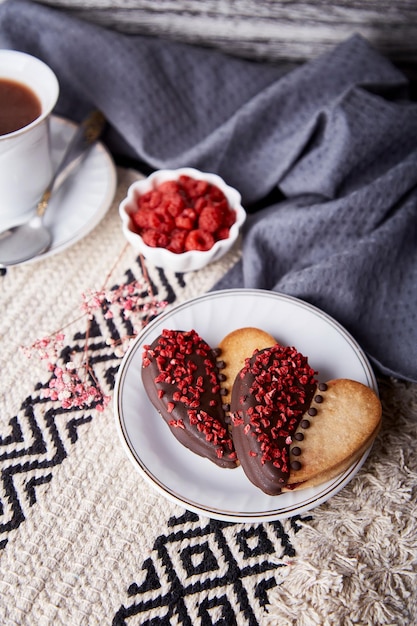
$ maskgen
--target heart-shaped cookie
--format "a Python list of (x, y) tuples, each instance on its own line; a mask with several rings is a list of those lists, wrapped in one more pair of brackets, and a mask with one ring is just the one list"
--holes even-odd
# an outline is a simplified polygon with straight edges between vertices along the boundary
[[(270, 495), (277, 495), (282, 492), (318, 485), (340, 474), (362, 455), (375, 438), (380, 426), (382, 409), (379, 399), (373, 390), (359, 382), (346, 379), (340, 379), (318, 383), (317, 374), (309, 365), (307, 359), (294, 348), (275, 344), (255, 352), (245, 363), (233, 382), (230, 410), (233, 440), (239, 461), (251, 482)], [(239, 329), (223, 339), (221, 357), (225, 364), (236, 362), (245, 351), (245, 329)], [(248, 336), (247, 353), (252, 349), (251, 332)]]
[(165, 329), (151, 344), (144, 346), (142, 361), (142, 380), (149, 399), (167, 423), (175, 437), (185, 446), (197, 454), (209, 459), (221, 467), (234, 468), (238, 464), (231, 435), (228, 428), (223, 403), (223, 396), (226, 392), (221, 387), (222, 376), (216, 357), (216, 352), (194, 331), (177, 331)]
[(368, 387), (356, 381), (345, 379), (335, 379), (319, 385), (309, 409), (302, 419), (293, 439), (290, 454), (291, 467), (288, 482), (283, 491), (298, 489), (315, 486), (327, 481), (343, 472), (363, 454), (370, 445), (379, 431), (381, 419), (381, 404), (375, 393)]
[(273, 495), (279, 494), (288, 482), (291, 467), (290, 454), (290, 446), (302, 417), (309, 407), (316, 388), (315, 371), (309, 366), (307, 358), (300, 354), (295, 348), (276, 345), (256, 352), (245, 364), (234, 381), (230, 407), (233, 440), (240, 463), (249, 479), (266, 493)]
[(268, 333), (260, 329), (253, 327), (244, 327), (231, 332), (223, 338), (218, 347), (218, 353), (221, 357), (222, 371), (222, 387), (227, 390), (224, 396), (224, 404), (230, 406), (232, 387), (238, 373), (243, 367), (247, 358), (251, 356), (256, 351), (273, 345), (277, 342), (274, 337)]

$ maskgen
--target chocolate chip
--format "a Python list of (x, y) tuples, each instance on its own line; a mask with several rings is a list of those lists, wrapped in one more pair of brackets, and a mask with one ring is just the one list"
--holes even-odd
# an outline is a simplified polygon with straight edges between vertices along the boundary
[(295, 433), (294, 438), (295, 439), (298, 441), (302, 441), (304, 438), (304, 434), (300, 432), (296, 432), (298, 433)]
[(220, 369), (224, 369), (225, 367), (226, 366), (224, 361), (222, 360), (220, 360), (216, 362), (216, 366)]
[(328, 388), (328, 387), (326, 383), (321, 383), (318, 385), (318, 389), (322, 391), (326, 391)]
[(228, 391), (227, 393), (227, 389), (223, 388), (221, 388), (220, 391), (220, 395), (223, 396), (227, 395)]
[(216, 357), (220, 356), (221, 352), (221, 349), (217, 347), (217, 348), (212, 349), (212, 352), (215, 357)]
[(293, 460), (290, 465), (293, 470), (300, 470), (302, 466), (302, 464), (297, 460)]
[(294, 446), (291, 451), (294, 456), (298, 456), (301, 455), (301, 450), (298, 446)]
[(228, 412), (230, 411), (230, 405), (229, 403), (226, 403), (222, 404), (222, 407), (223, 411)]
[(309, 428), (310, 426), (310, 421), (306, 419), (305, 419), (301, 421), (300, 426), (305, 429)]
[(314, 398), (315, 402), (319, 404), (323, 402), (323, 396), (322, 396), (318, 394)]
[(221, 373), (219, 373), (218, 377), (221, 382), (224, 382), (226, 379), (227, 378), (226, 375), (225, 375)]
[(314, 407), (310, 407), (308, 410), (308, 415), (311, 416), (316, 416), (317, 414), (317, 409)]

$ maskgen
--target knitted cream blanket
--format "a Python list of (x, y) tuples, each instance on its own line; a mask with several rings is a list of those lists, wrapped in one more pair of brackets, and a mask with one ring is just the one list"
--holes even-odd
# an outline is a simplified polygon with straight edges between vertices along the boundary
[[(174, 304), (208, 291), (239, 257), (238, 247), (221, 261), (200, 272), (178, 275), (143, 266), (121, 235), (117, 206), (136, 174), (120, 168), (117, 195), (107, 215), (90, 235), (60, 254), (36, 263), (8, 269), (1, 279), (1, 304), (0, 333), (2, 350), (0, 424), (0, 623), (5, 626), (96, 626), (105, 624), (258, 625), (411, 625), (417, 622), (416, 562), (417, 550), (417, 386), (390, 379), (379, 380), (384, 411), (382, 430), (364, 466), (349, 485), (323, 505), (305, 515), (271, 523), (235, 524), (211, 520), (186, 511), (157, 494), (135, 471), (119, 442), (110, 398), (128, 330), (116, 308), (127, 308), (126, 284), (134, 285), (151, 307), (160, 299)], [(92, 403), (77, 406), (70, 379), (62, 393), (59, 389), (60, 372), (49, 372), (39, 350), (20, 350), (49, 335), (51, 342), (42, 344), (50, 359), (60, 366), (60, 356), (51, 354), (58, 347), (88, 356), (92, 385), (98, 394)], [(103, 292), (121, 295), (118, 302), (113, 298), (113, 318), (94, 305), (94, 297)]]

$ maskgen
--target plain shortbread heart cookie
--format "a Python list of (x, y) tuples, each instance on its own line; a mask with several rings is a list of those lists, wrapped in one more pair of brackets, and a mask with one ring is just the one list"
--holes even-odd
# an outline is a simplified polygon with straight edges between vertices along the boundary
[[(379, 399), (374, 391), (360, 382), (344, 379), (319, 382), (307, 359), (294, 348), (271, 343), (253, 353), (253, 339), (256, 335), (256, 329), (239, 329), (228, 335), (220, 342), (224, 370), (234, 374), (230, 412), (233, 440), (239, 462), (251, 482), (268, 494), (276, 495), (282, 492), (319, 485), (340, 474), (362, 455), (372, 442), (380, 427), (382, 409)], [(245, 351), (247, 356), (241, 369), (237, 371)]]
[(238, 373), (244, 365), (246, 358), (252, 355), (255, 350), (260, 350), (273, 345), (277, 342), (274, 337), (268, 333), (260, 329), (253, 327), (248, 327), (235, 330), (225, 336), (218, 346), (219, 354), (223, 364), (222, 373), (226, 379), (222, 383), (222, 387), (228, 391), (224, 396), (224, 402), (230, 405), (233, 384)]

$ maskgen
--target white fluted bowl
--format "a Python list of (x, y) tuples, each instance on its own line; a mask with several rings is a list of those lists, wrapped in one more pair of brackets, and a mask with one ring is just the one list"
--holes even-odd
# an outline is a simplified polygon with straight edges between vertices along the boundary
[[(241, 196), (239, 192), (225, 183), (223, 179), (215, 174), (202, 172), (193, 168), (180, 168), (175, 170), (158, 170), (146, 178), (135, 182), (129, 187), (127, 195), (120, 204), (119, 211), (122, 222), (122, 230), (128, 242), (132, 245), (134, 249), (155, 266), (177, 272), (186, 272), (198, 270), (223, 257), (231, 248), (237, 239), (241, 228), (246, 218), (246, 213), (241, 204)], [(229, 205), (236, 213), (236, 220), (230, 228), (228, 238), (216, 241), (210, 249), (205, 251), (193, 250), (177, 253), (162, 247), (152, 247), (146, 244), (141, 237), (135, 230), (132, 215), (137, 209), (137, 201), (140, 196), (156, 188), (162, 183), (168, 181), (177, 181), (181, 175), (209, 182), (217, 187), (224, 193)]]

